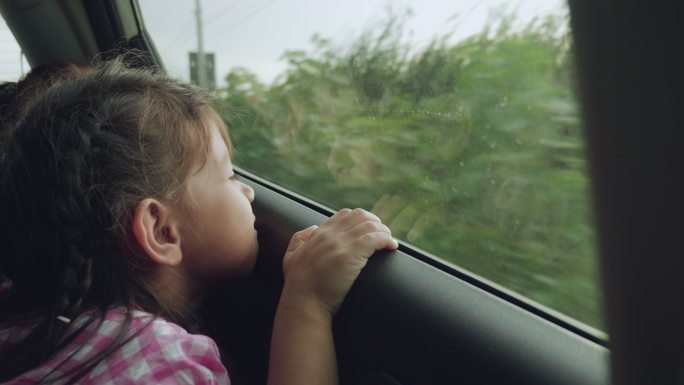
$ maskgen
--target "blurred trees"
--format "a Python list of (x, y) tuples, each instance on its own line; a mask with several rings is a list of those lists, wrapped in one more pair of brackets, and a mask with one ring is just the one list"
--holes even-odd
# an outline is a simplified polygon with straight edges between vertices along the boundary
[(404, 39), (404, 16), (393, 17), (384, 25), (341, 44), (314, 35), (312, 51), (287, 51), (283, 56), (289, 67), (273, 85), (264, 85), (247, 69), (235, 68), (226, 75), (227, 87), (217, 107), (230, 128), (237, 150), (236, 164), (333, 208), (362, 207), (376, 211), (391, 228), (395, 235), (431, 253), (595, 327), (601, 327), (600, 296), (582, 133), (575, 96), (570, 40), (562, 17), (549, 17), (515, 28), (514, 17), (499, 17), (477, 35), (455, 43), (445, 34), (418, 50)]

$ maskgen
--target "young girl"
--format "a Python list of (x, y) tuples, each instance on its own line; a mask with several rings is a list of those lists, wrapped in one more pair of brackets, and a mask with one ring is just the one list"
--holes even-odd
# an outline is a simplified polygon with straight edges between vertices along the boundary
[[(76, 79), (55, 85), (35, 101), (3, 145), (0, 185), (0, 271), (13, 281), (0, 294), (0, 381), (9, 383), (226, 384), (230, 382), (213, 340), (205, 336), (190, 334), (182, 327), (191, 324), (193, 310), (209, 288), (221, 280), (250, 273), (258, 250), (252, 210), (253, 190), (235, 178), (231, 162), (232, 148), (223, 122), (209, 106), (210, 99), (205, 91), (175, 81), (158, 72), (125, 68), (121, 61), (115, 61)], [(352, 284), (374, 250), (398, 247), (389, 230), (376, 216), (362, 210), (341, 210), (319, 227), (313, 226), (294, 234), (283, 260), (285, 282), (274, 323), (269, 371), (269, 384), (337, 384), (336, 361), (330, 322)]]

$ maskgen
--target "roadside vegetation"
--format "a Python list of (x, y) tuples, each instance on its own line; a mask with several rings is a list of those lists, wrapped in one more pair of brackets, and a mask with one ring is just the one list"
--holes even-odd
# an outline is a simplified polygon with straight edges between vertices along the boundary
[(272, 84), (262, 84), (255, 74), (239, 67), (229, 71), (218, 108), (229, 126), (237, 148), (236, 164), (334, 208), (360, 206), (377, 212), (400, 239), (597, 328), (601, 328), (600, 295), (582, 128), (575, 96), (571, 43), (563, 17), (546, 17), (517, 28), (514, 17), (498, 17), (479, 34), (454, 43), (449, 35), (435, 37), (428, 45), (416, 49), (405, 36), (405, 15), (390, 17), (384, 26), (341, 42), (314, 35), (311, 50), (284, 52), (289, 68)]

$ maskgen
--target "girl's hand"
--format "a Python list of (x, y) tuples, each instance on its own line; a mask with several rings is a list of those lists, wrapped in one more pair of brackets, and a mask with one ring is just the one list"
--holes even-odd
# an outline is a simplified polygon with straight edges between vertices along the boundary
[(390, 229), (382, 223), (376, 215), (361, 209), (342, 209), (319, 227), (313, 226), (294, 234), (284, 257), (283, 266), (285, 281), (281, 303), (289, 307), (318, 307), (331, 317), (335, 315), (350, 288), (369, 258), (378, 249), (397, 249), (398, 242), (392, 237)]

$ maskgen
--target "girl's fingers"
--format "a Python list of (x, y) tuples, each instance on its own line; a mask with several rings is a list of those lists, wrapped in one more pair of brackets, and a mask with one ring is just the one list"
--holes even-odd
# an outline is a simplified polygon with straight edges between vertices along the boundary
[(385, 232), (391, 235), (391, 230), (385, 225), (381, 223), (373, 221), (366, 221), (358, 224), (351, 228), (348, 232), (353, 238), (357, 238), (367, 233), (380, 232)]
[(375, 251), (384, 249), (395, 250), (399, 247), (397, 240), (392, 237), (386, 232), (382, 231), (380, 232), (366, 233), (355, 240), (352, 244), (353, 249), (361, 252), (366, 257), (370, 257)]
[(304, 243), (308, 240), (318, 227), (316, 224), (305, 229), (295, 233), (292, 237), (288, 246), (287, 253), (295, 250)]
[(346, 215), (340, 218), (339, 223), (342, 230), (345, 231), (352, 228), (358, 224), (363, 222), (370, 221), (381, 223), (381, 220), (374, 214), (365, 210), (361, 209), (356, 209), (351, 211)]
[(332, 216), (330, 217), (328, 221), (335, 221), (345, 217), (348, 215), (352, 212), (352, 210), (347, 208), (343, 208), (338, 211)]

